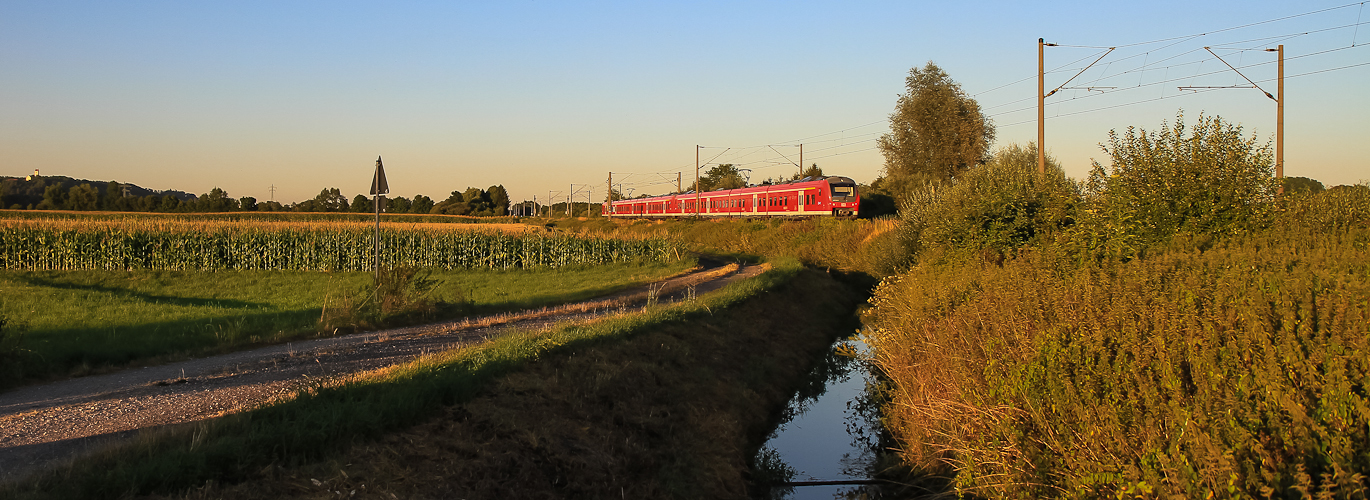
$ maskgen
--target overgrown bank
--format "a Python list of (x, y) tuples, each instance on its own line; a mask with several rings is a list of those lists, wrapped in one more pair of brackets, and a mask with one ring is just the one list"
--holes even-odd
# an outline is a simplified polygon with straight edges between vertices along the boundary
[(747, 460), (810, 363), (842, 332), (851, 331), (852, 311), (863, 296), (820, 273), (791, 264), (699, 300), (588, 325), (571, 325), (547, 332), (513, 333), (481, 348), (449, 353), (339, 387), (326, 387), (291, 402), (241, 416), (149, 437), (137, 446), (49, 478), (25, 494), (30, 497), (119, 496), (130, 491), (170, 493), (214, 481), (213, 486), (189, 492), (192, 497), (274, 498), (280, 496), (334, 497), (337, 491), (369, 498), (462, 496), (469, 498), (524, 497), (745, 497)]
[(1203, 117), (1190, 137), (1181, 126), (1111, 137), (1112, 170), (1097, 167), (1091, 183), (1075, 187), (1056, 170), (1037, 175), (1032, 149), (1009, 149), (953, 186), (923, 192), (903, 215), (918, 244), (915, 267), (883, 282), (876, 292), (874, 324), (867, 337), (892, 385), (885, 426), (898, 440), (907, 463), (951, 477), (960, 496), (1017, 498), (1184, 497), (1365, 498), (1370, 483), (1370, 195), (1366, 186), (1336, 188), (1320, 194), (1276, 197), (1269, 150), (1240, 137), (1240, 129)]

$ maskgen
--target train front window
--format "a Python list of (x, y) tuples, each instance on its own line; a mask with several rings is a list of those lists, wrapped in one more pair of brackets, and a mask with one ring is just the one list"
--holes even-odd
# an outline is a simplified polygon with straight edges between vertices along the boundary
[(832, 185), (832, 196), (834, 201), (851, 201), (855, 199), (856, 195), (856, 190), (854, 185)]

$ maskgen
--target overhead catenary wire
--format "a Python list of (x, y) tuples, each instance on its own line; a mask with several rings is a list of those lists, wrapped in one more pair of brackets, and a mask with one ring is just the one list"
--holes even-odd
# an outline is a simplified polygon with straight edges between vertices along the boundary
[[(1188, 61), (1176, 61), (1204, 49), (1190, 48), (1177, 54), (1165, 54), (1170, 49), (1195, 39), (1358, 6), (1356, 21), (1313, 29), (1225, 41), (1213, 40), (1208, 46), (1218, 50), (1252, 51), (1265, 49), (1256, 47), (1244, 48), (1241, 44), (1282, 42), (1301, 37), (1344, 29), (1353, 29), (1350, 45), (1312, 52), (1285, 58), (1289, 61), (1340, 51), (1360, 46), (1357, 42), (1359, 25), (1370, 23), (1361, 21), (1365, 0), (1203, 32), (1116, 45), (1112, 48), (1119, 49), (1162, 45), (1109, 61), (1095, 72), (1085, 73), (1091, 68), (1076, 66), (1081, 61), (1100, 57), (1098, 51), (1107, 50), (1108, 46), (1079, 44), (1056, 44), (1064, 48), (1099, 49), (1084, 56), (1051, 69), (1046, 74), (1077, 72), (1072, 78), (1081, 78), (1092, 92), (1081, 93), (1082, 88), (1066, 87), (1070, 80), (1056, 88), (1074, 90), (1073, 95), (1049, 104), (1058, 110), (1049, 118), (1064, 117), (1195, 95), (1209, 90), (1197, 88), (1181, 93), (1167, 94), (1163, 86), (1161, 95), (1079, 110), (1061, 111), (1061, 107), (1068, 103), (1110, 95), (1179, 82), (1194, 83), (1198, 79), (1241, 69), (1255, 68), (1277, 63), (1272, 61), (1233, 65), (1232, 69), (1202, 71), (1213, 60), (1227, 62), (1217, 55)], [(887, 118), (782, 143), (831, 144), (823, 147), (805, 148), (805, 160), (817, 160), (878, 150), (877, 140), (886, 130), (846, 136), (847, 132), (888, 123)], [(795, 165), (791, 159), (770, 147), (778, 142), (726, 149), (701, 164), (730, 163), (738, 167), (758, 170)], [(988, 119), (1002, 118), (1036, 108), (1031, 106), (990, 113), (994, 110), (1037, 99), (1031, 97), (998, 103), (988, 103), (981, 108)], [(1366, 66), (1368, 62), (1314, 70), (1284, 77), (1290, 79)], [(1034, 79), (1034, 75), (971, 94), (978, 98)], [(1104, 89), (1112, 80), (1141, 73), (1135, 84)], [(675, 179), (644, 179), (631, 184), (648, 187), (671, 184)], [(1162, 71), (1162, 79), (1147, 82), (1145, 72)], [(1143, 57), (1142, 64), (1128, 68), (1119, 66)], [(1008, 127), (1029, 123), (1035, 120), (1024, 120), (998, 125)], [(757, 158), (757, 153), (769, 150), (776, 154)], [(1268, 82), (1274, 79), (1252, 79), (1252, 84)], [(687, 164), (679, 168), (686, 171), (691, 167)], [(1185, 72), (1186, 67), (1197, 68)], [(828, 137), (838, 134), (843, 137)]]

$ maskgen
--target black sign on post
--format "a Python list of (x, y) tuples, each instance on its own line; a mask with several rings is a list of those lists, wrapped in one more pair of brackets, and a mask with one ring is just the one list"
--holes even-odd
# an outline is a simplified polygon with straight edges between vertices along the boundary
[(377, 286), (379, 286), (380, 274), (380, 253), (379, 230), (380, 214), (382, 203), (383, 195), (388, 194), (389, 190), (383, 166), (381, 157), (378, 156), (373, 180), (369, 194), (373, 195), (373, 203), (375, 210), (376, 219), (373, 240), (373, 269), (375, 273)]
[(369, 195), (381, 195), (388, 194), (389, 190), (381, 158), (379, 155), (376, 161), (376, 168)]

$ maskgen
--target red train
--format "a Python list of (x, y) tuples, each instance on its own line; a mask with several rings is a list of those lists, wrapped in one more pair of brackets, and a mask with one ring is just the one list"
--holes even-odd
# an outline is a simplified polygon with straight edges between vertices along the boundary
[(797, 217), (824, 216), (853, 217), (858, 214), (860, 199), (856, 184), (851, 178), (831, 176), (827, 177), (811, 177), (784, 183), (698, 193), (692, 192), (655, 197), (622, 200), (603, 204), (602, 214), (609, 217), (638, 218), (659, 218), (699, 216), (710, 217)]

